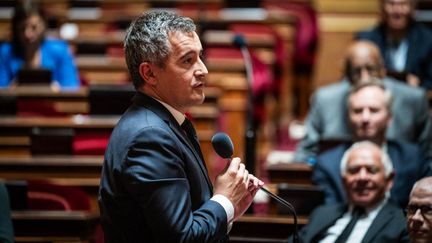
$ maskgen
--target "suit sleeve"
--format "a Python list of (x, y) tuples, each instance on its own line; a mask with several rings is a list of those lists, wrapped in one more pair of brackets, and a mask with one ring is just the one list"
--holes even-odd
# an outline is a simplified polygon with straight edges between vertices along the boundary
[(321, 134), (319, 130), (321, 122), (320, 123), (319, 105), (317, 101), (316, 93), (312, 98), (311, 107), (305, 123), (306, 128), (306, 132), (305, 137), (301, 140), (296, 149), (294, 161), (299, 162), (307, 162), (311, 159), (315, 159), (319, 150), (319, 142)]
[(11, 57), (10, 56), (10, 51), (5, 44), (0, 45), (0, 88), (5, 88), (9, 86), (11, 82), (13, 77), (12, 77), (10, 69), (8, 68)]
[(172, 134), (160, 128), (146, 128), (141, 133), (130, 148), (124, 164), (123, 183), (129, 192), (139, 202), (141, 211), (145, 218), (146, 224), (150, 226), (158, 242), (217, 242), (227, 234), (227, 216), (222, 206), (208, 198), (199, 208), (192, 209), (191, 186), (188, 179), (189, 173), (185, 160), (189, 159), (182, 150), (181, 144), (177, 143)]
[(57, 80), (62, 88), (76, 88), (80, 86), (80, 83), (78, 75), (78, 71), (75, 62), (74, 57), (67, 43), (63, 42), (58, 42), (54, 44), (58, 46), (52, 48), (58, 48), (62, 50), (57, 53), (59, 53), (57, 66), (55, 71), (56, 73)]

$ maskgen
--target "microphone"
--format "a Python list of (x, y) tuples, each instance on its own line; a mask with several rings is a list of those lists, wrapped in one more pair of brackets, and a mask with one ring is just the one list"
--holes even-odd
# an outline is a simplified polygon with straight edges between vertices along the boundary
[(242, 35), (238, 34), (234, 36), (233, 42), (236, 47), (241, 48), (242, 48), (246, 47), (246, 43), (245, 39)]
[(232, 157), (234, 148), (232, 141), (229, 136), (226, 133), (220, 132), (214, 135), (211, 140), (212, 145), (217, 154), (221, 157), (225, 159), (228, 159)]
[(245, 144), (245, 160), (246, 168), (252, 173), (254, 173), (255, 167), (256, 153), (255, 155), (256, 147), (256, 125), (254, 114), (254, 96), (253, 92), (254, 76), (253, 64), (251, 54), (248, 50), (246, 40), (242, 34), (236, 34), (233, 39), (233, 43), (241, 52), (244, 62), (247, 81), (248, 93), (246, 119)]
[[(218, 132), (212, 137), (211, 142), (214, 149), (217, 154), (221, 157), (225, 159), (229, 159), (233, 156), (234, 147), (233, 143), (229, 136), (225, 133), (221, 132)], [(293, 240), (294, 242), (298, 242), (298, 231), (297, 216), (294, 207), (290, 203), (278, 196), (269, 191), (266, 188), (262, 187), (260, 189), (267, 194), (283, 205), (287, 207), (292, 212), (294, 219), (294, 227)]]

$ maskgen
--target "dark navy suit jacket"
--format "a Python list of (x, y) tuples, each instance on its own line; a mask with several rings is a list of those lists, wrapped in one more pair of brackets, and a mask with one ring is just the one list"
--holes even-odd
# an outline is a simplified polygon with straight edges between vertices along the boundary
[(175, 119), (167, 109), (157, 101), (141, 93), (137, 93), (133, 104), (124, 114), (113, 131), (105, 155), (100, 187), (99, 202), (101, 213), (101, 219), (105, 234), (106, 242), (118, 243), (151, 242), (227, 242), (227, 216), (222, 206), (214, 201), (209, 200), (212, 196), (212, 186), (204, 162), (188, 141), (185, 134)]
[[(407, 72), (415, 74), (421, 81), (421, 86), (428, 89), (432, 89), (432, 31), (422, 24), (421, 23), (413, 22), (410, 27), (407, 34), (408, 48), (408, 53), (406, 61), (405, 70)], [(391, 66), (391, 62), (387, 53), (388, 41), (386, 35), (385, 25), (381, 24), (367, 31), (360, 32), (356, 35), (356, 39), (364, 39), (372, 41), (378, 46), (385, 61), (386, 68), (390, 71), (394, 71)]]
[[(363, 243), (394, 242), (409, 242), (408, 232), (406, 228), (406, 219), (403, 213), (402, 209), (388, 202), (387, 202), (377, 215), (365, 235), (362, 241)], [(299, 235), (299, 239), (300, 243), (318, 242), (319, 236), (335, 223), (347, 210), (347, 204), (333, 204), (331, 205), (324, 205), (317, 208), (313, 211), (309, 219), (309, 223), (300, 230)], [(289, 240), (291, 243), (292, 239)]]
[[(404, 208), (408, 202), (410, 192), (415, 182), (419, 179), (430, 174), (429, 160), (420, 156), (419, 148), (413, 144), (399, 142), (387, 141), (387, 152), (393, 164), (395, 175), (393, 186), (390, 193), (390, 200)], [(325, 192), (325, 204), (338, 203), (342, 203), (347, 201), (345, 191), (340, 173), (340, 165), (343, 154), (351, 145), (350, 143), (344, 143), (321, 154), (318, 158), (313, 170), (312, 179), (315, 184), (323, 188)]]

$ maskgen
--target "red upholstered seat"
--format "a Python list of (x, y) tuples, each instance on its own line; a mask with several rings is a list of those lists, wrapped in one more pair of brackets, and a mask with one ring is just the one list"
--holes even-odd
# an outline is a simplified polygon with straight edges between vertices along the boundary
[(55, 104), (53, 101), (41, 100), (18, 100), (17, 103), (17, 115), (20, 116), (64, 116), (68, 114), (56, 110)]
[(78, 210), (91, 210), (90, 196), (86, 192), (81, 189), (77, 187), (53, 184), (45, 181), (28, 181), (28, 190), (27, 192), (28, 200), (27, 204), (29, 209), (34, 210), (63, 210), (67, 211)]
[[(27, 182), (27, 207), (31, 210), (62, 210), (66, 211), (81, 210), (91, 210), (91, 200), (89, 195), (85, 191), (78, 187), (54, 184), (47, 181), (39, 180), (31, 180)], [(94, 243), (104, 243), (104, 235), (100, 223), (96, 229), (94, 235)]]
[(75, 135), (73, 141), (73, 155), (103, 155), (105, 151), (110, 136), (110, 132), (102, 131), (84, 131), (82, 132), (78, 131)]

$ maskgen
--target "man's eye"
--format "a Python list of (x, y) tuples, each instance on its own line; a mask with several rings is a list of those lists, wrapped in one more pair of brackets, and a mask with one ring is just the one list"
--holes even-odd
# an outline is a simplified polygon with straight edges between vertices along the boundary
[(369, 173), (374, 174), (378, 173), (379, 172), (379, 168), (377, 167), (369, 167), (368, 170)]
[(350, 174), (354, 174), (358, 173), (358, 172), (360, 168), (358, 167), (351, 167), (347, 169), (348, 173)]

